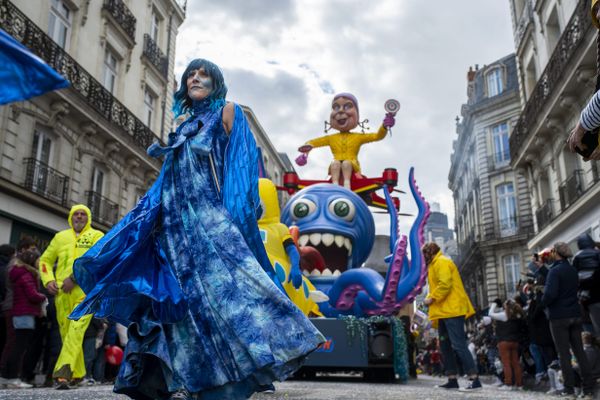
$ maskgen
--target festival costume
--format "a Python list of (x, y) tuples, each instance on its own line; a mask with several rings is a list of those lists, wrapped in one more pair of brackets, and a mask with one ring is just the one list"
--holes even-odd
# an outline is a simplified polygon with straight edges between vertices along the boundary
[(296, 252), (297, 261), (299, 261), (299, 256), (298, 251), (287, 226), (280, 222), (280, 212), (275, 185), (269, 179), (260, 179), (259, 186), (259, 192), (263, 205), (263, 214), (258, 221), (259, 228), (266, 251), (277, 278), (282, 285), (286, 293), (292, 302), (307, 316), (323, 316), (317, 304), (310, 297), (311, 292), (315, 292), (316, 288), (312, 284), (306, 277), (302, 277), (302, 285), (297, 289), (294, 287), (292, 282), (288, 282), (292, 265), (291, 258), (295, 256), (289, 254)]
[[(68, 316), (84, 298), (85, 294), (80, 286), (76, 284), (72, 290), (68, 293), (63, 292), (61, 288), (65, 279), (73, 275), (73, 267), (74, 261), (88, 251), (104, 234), (100, 231), (91, 228), (92, 217), (89, 208), (84, 205), (76, 205), (71, 208), (68, 219), (71, 228), (57, 233), (52, 240), (39, 260), (39, 266), (42, 283), (46, 287), (50, 281), (55, 281), (60, 290), (54, 299), (56, 310), (56, 315), (62, 341), (61, 351), (54, 369), (53, 377), (71, 379), (85, 377), (85, 367), (82, 346), (84, 335), (92, 316), (88, 315), (77, 321), (69, 320)], [(74, 231), (72, 225), (72, 215), (79, 210), (83, 210), (88, 216), (87, 223), (79, 234)], [(57, 261), (56, 272), (52, 270)]]
[(323, 342), (324, 338), (273, 282), (265, 272), (273, 273), (260, 238), (255, 213), (259, 210), (258, 183), (258, 154), (254, 139), (240, 107), (236, 105), (233, 127), (229, 137), (223, 128), (222, 108), (205, 100), (194, 105), (194, 115), (181, 125), (166, 148), (151, 146), (150, 155), (165, 154), (166, 158), (158, 179), (136, 206), (83, 258), (76, 262), (75, 275), (88, 295), (70, 317), (79, 318), (94, 311), (99, 318), (106, 317), (129, 326), (129, 340), (114, 391), (139, 399), (167, 398), (169, 392), (186, 389), (200, 399), (241, 399), (267, 387), (275, 380), (283, 380), (300, 366), (305, 356)]
[(357, 158), (361, 146), (366, 143), (382, 140), (386, 136), (387, 130), (382, 125), (376, 133), (339, 132), (341, 133), (324, 136), (310, 140), (306, 144), (310, 145), (314, 148), (319, 147), (329, 146), (332, 152), (334, 159), (338, 161), (342, 161), (346, 160), (351, 162), (355, 173), (361, 173), (360, 166)]

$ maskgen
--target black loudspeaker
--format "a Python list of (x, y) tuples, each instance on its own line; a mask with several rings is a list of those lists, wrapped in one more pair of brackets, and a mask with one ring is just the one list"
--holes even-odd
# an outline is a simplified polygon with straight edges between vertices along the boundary
[(369, 327), (368, 352), (369, 363), (378, 364), (393, 364), (394, 349), (392, 328), (390, 323), (385, 322), (381, 322), (379, 323), (374, 323)]

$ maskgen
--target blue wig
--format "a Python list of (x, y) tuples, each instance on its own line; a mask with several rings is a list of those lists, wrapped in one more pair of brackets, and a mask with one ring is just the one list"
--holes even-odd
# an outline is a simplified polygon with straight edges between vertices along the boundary
[(224, 105), (227, 92), (227, 88), (221, 71), (217, 65), (205, 59), (195, 59), (189, 63), (181, 78), (180, 87), (174, 95), (174, 100), (173, 111), (176, 117), (185, 113), (192, 108), (193, 100), (188, 96), (187, 79), (191, 71), (194, 71), (203, 68), (213, 81), (213, 90), (207, 99), (210, 103), (211, 108), (217, 108)]

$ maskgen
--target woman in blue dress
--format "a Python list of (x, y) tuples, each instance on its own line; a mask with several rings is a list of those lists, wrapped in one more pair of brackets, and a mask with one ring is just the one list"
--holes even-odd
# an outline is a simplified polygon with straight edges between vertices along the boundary
[(152, 145), (147, 152), (152, 156), (165, 156), (164, 163), (158, 179), (136, 206), (74, 265), (74, 277), (88, 295), (70, 317), (76, 319), (90, 313), (128, 325), (129, 340), (114, 390), (136, 399), (243, 399), (271, 387), (274, 380), (283, 380), (299, 368), (306, 355), (324, 341), (323, 337), (277, 286), (258, 229), (256, 220), (261, 211), (258, 193), (258, 154), (255, 142), (241, 108), (224, 100), (227, 91), (220, 69), (209, 61), (198, 59), (190, 63), (182, 76), (180, 89), (176, 92), (174, 109), (177, 115), (188, 112), (192, 114), (169, 138), (168, 146)]

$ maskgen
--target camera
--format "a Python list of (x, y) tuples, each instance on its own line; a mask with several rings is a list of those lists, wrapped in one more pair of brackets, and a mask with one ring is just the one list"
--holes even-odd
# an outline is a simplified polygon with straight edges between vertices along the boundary
[(582, 139), (583, 148), (576, 147), (575, 150), (576, 152), (585, 158), (589, 158), (589, 157), (593, 152), (599, 144), (598, 139), (598, 133), (599, 135), (598, 129), (591, 131), (586, 131)]

